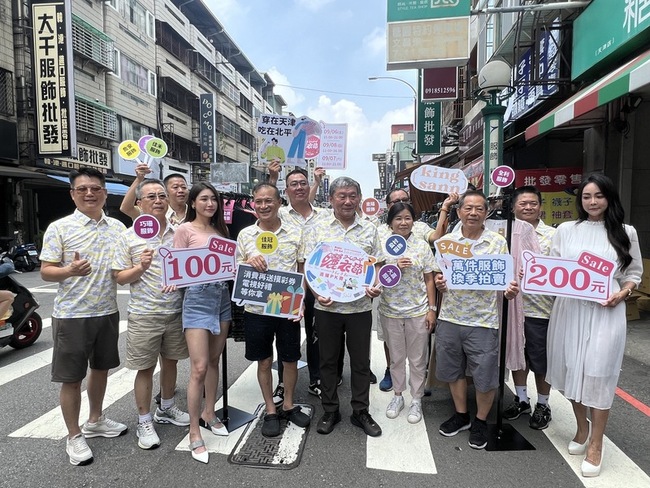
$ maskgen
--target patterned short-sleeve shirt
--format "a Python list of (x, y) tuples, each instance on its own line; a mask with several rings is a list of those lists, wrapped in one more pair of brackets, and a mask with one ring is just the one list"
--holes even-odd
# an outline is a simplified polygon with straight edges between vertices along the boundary
[[(412, 266), (401, 269), (402, 275), (398, 284), (391, 288), (383, 288), (379, 300), (378, 311), (385, 316), (395, 318), (407, 318), (418, 317), (426, 314), (428, 310), (428, 299), (424, 279), (424, 273), (433, 273), (434, 256), (429, 244), (412, 233), (407, 240), (407, 247), (405, 252), (401, 257), (411, 258)], [(398, 259), (386, 254), (386, 264), (396, 264)], [(385, 245), (386, 239), (382, 239), (382, 245)]]
[[(522, 297), (524, 313), (526, 317), (540, 318), (549, 319), (554, 300), (554, 296), (550, 295), (528, 294), (522, 293)], [(550, 255), (552, 239), (556, 229), (545, 224), (540, 220), (535, 230), (539, 242), (541, 253), (545, 255)]]
[[(443, 294), (441, 311), (439, 315), (440, 319), (460, 325), (498, 329), (500, 325), (497, 297), (497, 291), (468, 290), (449, 290)], [(499, 234), (485, 228), (482, 234), (474, 243), (473, 251), (474, 255), (498, 254), (509, 254), (505, 238)], [(458, 224), (451, 234), (447, 234), (444, 238), (463, 242), (472, 242), (462, 236), (462, 224)], [(441, 271), (436, 261), (433, 268), (437, 272)]]
[[(376, 258), (378, 262), (383, 262), (385, 258), (376, 226), (370, 222), (361, 218), (357, 215), (353, 224), (346, 229), (333, 212), (328, 212), (327, 216), (322, 219), (305, 233), (303, 239), (304, 245), (299, 255), (299, 259), (303, 261), (317, 245), (323, 242), (348, 242), (357, 246), (367, 254)], [(372, 310), (371, 299), (366, 296), (349, 303), (343, 303), (335, 302), (328, 307), (324, 307), (316, 301), (315, 308), (320, 310), (346, 314)]]
[(112, 266), (115, 249), (121, 234), (126, 228), (121, 222), (102, 213), (98, 222), (77, 210), (72, 214), (56, 221), (49, 225), (43, 237), (43, 247), (40, 258), (43, 262), (58, 263), (65, 267), (73, 261), (75, 252), (79, 252), (81, 259), (87, 259), (93, 269), (88, 276), (74, 276), (59, 282), (52, 314), (54, 318), (80, 318), (104, 316), (117, 312), (117, 285), (112, 276)]
[[(281, 225), (279, 229), (274, 232), (278, 239), (278, 247), (276, 251), (271, 254), (264, 255), (270, 269), (297, 272), (297, 261), (302, 242), (302, 232), (301, 228), (286, 221), (281, 221)], [(237, 242), (236, 260), (238, 264), (244, 263), (252, 257), (261, 254), (256, 245), (257, 236), (264, 231), (256, 223), (241, 230), (238, 235)], [(245, 311), (252, 313), (264, 315), (264, 307), (250, 304), (245, 304)]]
[(147, 248), (154, 249), (154, 255), (150, 267), (142, 274), (141, 278), (130, 284), (130, 298), (128, 306), (128, 312), (141, 315), (160, 314), (173, 314), (181, 311), (182, 305), (182, 295), (180, 291), (169, 293), (162, 293), (163, 259), (156, 251), (161, 247), (173, 248), (174, 228), (168, 223), (163, 234), (147, 240), (138, 237), (132, 227), (123, 232), (117, 244), (112, 266), (112, 270), (127, 270), (139, 264), (141, 253)]

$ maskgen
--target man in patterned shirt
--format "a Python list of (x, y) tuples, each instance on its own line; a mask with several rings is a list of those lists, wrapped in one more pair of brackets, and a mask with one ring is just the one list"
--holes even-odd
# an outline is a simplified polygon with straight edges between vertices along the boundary
[[(549, 319), (554, 297), (550, 295), (522, 294), (524, 318), (523, 329), (525, 341), (524, 352), (526, 368), (522, 370), (512, 371), (516, 394), (513, 403), (504, 409), (503, 417), (509, 420), (517, 419), (520, 415), (531, 412), (530, 402), (527, 392), (527, 377), (530, 369), (534, 372), (538, 398), (534, 412), (529, 421), (529, 426), (534, 429), (541, 430), (545, 429), (551, 420), (551, 410), (548, 402), (551, 386), (545, 381), (547, 357), (546, 352), (546, 343)], [(554, 228), (544, 224), (540, 219), (542, 199), (541, 194), (538, 189), (532, 186), (523, 186), (515, 190), (512, 197), (515, 217), (532, 225), (542, 254), (550, 255), (552, 237), (555, 232)]]
[[(275, 437), (281, 434), (280, 420), (287, 420), (299, 427), (306, 427), (310, 422), (310, 417), (302, 412), (300, 407), (293, 404), (293, 396), (297, 379), (297, 362), (300, 357), (300, 319), (292, 319), (265, 314), (264, 306), (245, 304), (244, 321), (246, 348), (245, 357), (251, 361), (257, 361), (258, 365), (257, 377), (266, 407), (266, 413), (263, 420), (262, 433), (265, 437)], [(278, 189), (270, 183), (258, 183), (253, 190), (253, 195), (258, 221), (254, 224), (243, 229), (238, 235), (236, 258), (238, 264), (248, 264), (260, 273), (264, 273), (269, 269), (285, 271), (302, 272), (302, 265), (298, 266), (297, 258), (302, 242), (301, 228), (279, 218), (278, 212), (281, 205), (281, 198)], [(275, 338), (278, 351), (278, 362), (282, 361), (284, 368), (284, 387), (283, 404), (277, 408), (273, 400), (272, 380), (273, 344)], [(275, 251), (265, 256), (257, 249), (256, 242), (263, 232), (276, 234), (277, 246)]]
[[(162, 246), (173, 247), (174, 227), (167, 222), (168, 197), (162, 181), (147, 178), (136, 187), (136, 201), (142, 213), (154, 216), (160, 224), (160, 232), (148, 239), (140, 238), (132, 227), (125, 231), (118, 242), (112, 266), (114, 276), (120, 285), (129, 284), (131, 293), (128, 308), (128, 321), (126, 359), (126, 366), (137, 371), (134, 383), (134, 392), (138, 414), (137, 438), (139, 448), (152, 450), (161, 444), (152, 422), (185, 426), (190, 424), (190, 416), (175, 405), (174, 392), (177, 375), (177, 362), (188, 357), (188, 349), (183, 333), (181, 320), (182, 294), (170, 288), (162, 288), (162, 260), (156, 249)], [(160, 371), (161, 401), (152, 418), (150, 409), (153, 375), (160, 355)]]
[[(52, 314), (53, 341), (52, 381), (61, 383), (60, 400), (62, 413), (68, 432), (66, 451), (72, 465), (85, 465), (93, 462), (93, 454), (86, 442), (87, 437), (115, 437), (126, 433), (127, 426), (109, 419), (102, 414), (102, 407), (109, 369), (119, 366), (120, 360), (117, 342), (119, 337), (119, 318), (116, 283), (110, 272), (116, 244), (125, 228), (121, 221), (105, 216), (103, 208), (107, 198), (104, 175), (92, 167), (70, 172), (71, 195), (76, 207), (74, 213), (50, 224), (44, 235), (41, 256), (41, 276), (44, 280), (59, 283)], [(89, 407), (89, 420), (80, 428), (81, 384), (87, 373), (88, 364), (91, 368), (87, 384)]]
[[(487, 445), (487, 417), (491, 409), (498, 385), (499, 307), (500, 292), (489, 290), (476, 290), (448, 289), (446, 281), (436, 261), (434, 265), (436, 289), (444, 294), (436, 331), (436, 377), (441, 381), (448, 382), (455, 409), (454, 415), (440, 426), (439, 433), (449, 438), (471, 427), (469, 446), (481, 450)], [(473, 244), (472, 251), (473, 255), (508, 254), (507, 241), (500, 235), (485, 228), (484, 223), (487, 216), (488, 202), (482, 192), (470, 190), (460, 198), (458, 212), (461, 223), (445, 238), (467, 244)], [(473, 377), (476, 393), (477, 412), (474, 422), (470, 422), (467, 403), (467, 388), (466, 371)], [(512, 280), (503, 294), (506, 299), (513, 299), (519, 291), (517, 282)]]
[[(338, 364), (342, 343), (345, 339), (350, 359), (352, 395), (351, 404), (353, 411), (351, 418), (353, 425), (361, 427), (368, 436), (379, 436), (383, 432), (368, 413), (369, 401), (370, 371), (369, 361), (372, 320), (371, 298), (379, 296), (380, 288), (366, 287), (366, 296), (349, 303), (340, 303), (316, 293), (315, 314), (319, 338), (321, 385), (321, 397), (324, 413), (318, 423), (317, 431), (322, 434), (329, 434), (341, 419), (337, 389), (338, 378)], [(349, 177), (339, 177), (331, 183), (329, 191), (333, 212), (317, 222), (304, 237), (304, 248), (299, 260), (304, 261), (314, 248), (322, 242), (350, 242), (377, 259), (376, 268), (384, 261), (377, 229), (373, 224), (359, 217), (356, 212), (361, 200), (361, 191), (359, 183)]]

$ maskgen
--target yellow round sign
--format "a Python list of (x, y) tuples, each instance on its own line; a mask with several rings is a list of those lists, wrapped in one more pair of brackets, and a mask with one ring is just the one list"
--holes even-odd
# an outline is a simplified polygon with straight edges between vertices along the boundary
[(137, 159), (141, 151), (137, 142), (133, 140), (125, 140), (119, 144), (118, 149), (120, 156), (125, 160), (132, 160)]
[(277, 250), (278, 246), (278, 239), (276, 235), (272, 232), (262, 232), (257, 236), (256, 243), (256, 247), (260, 253), (265, 254), (272, 254)]

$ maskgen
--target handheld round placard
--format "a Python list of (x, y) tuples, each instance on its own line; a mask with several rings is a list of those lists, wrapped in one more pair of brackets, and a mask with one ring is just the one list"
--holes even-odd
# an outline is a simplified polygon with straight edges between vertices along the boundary
[(148, 214), (144, 214), (137, 217), (133, 222), (133, 227), (135, 234), (139, 237), (143, 239), (151, 239), (155, 237), (159, 234), (160, 230), (160, 224), (158, 220), (153, 216)]
[(277, 250), (278, 246), (278, 239), (276, 235), (272, 232), (261, 232), (257, 237), (255, 243), (258, 251), (263, 254), (272, 254)]

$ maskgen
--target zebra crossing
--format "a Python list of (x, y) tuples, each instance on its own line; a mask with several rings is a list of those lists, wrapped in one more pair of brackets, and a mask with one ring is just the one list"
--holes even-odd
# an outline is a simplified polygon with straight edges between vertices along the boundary
[[(371, 388), (371, 413), (383, 428), (383, 435), (376, 438), (366, 438), (366, 468), (397, 472), (436, 475), (443, 467), (436, 462), (435, 449), (431, 442), (438, 442), (437, 423), (426, 420), (413, 425), (405, 421), (405, 410), (397, 420), (387, 420), (384, 411), (392, 393), (381, 392), (376, 386)], [(580, 474), (581, 456), (569, 456), (565, 448), (575, 429), (570, 403), (557, 392), (552, 392), (553, 420), (548, 429), (543, 432), (562, 459), (575, 473), (576, 481), (587, 487), (598, 486), (617, 486), (624, 477), (626, 488), (650, 486), (650, 477), (610, 440), (606, 438), (607, 450), (606, 464), (600, 477), (595, 479), (582, 478)], [(29, 439), (36, 443), (39, 439), (61, 440), (67, 433), (58, 405), (8, 434), (10, 438)], [(47, 349), (0, 367), (0, 396), (3, 386), (32, 374), (48, 374), (53, 350)], [(253, 413), (261, 401), (256, 375), (256, 364), (250, 364), (229, 388), (230, 406)], [(132, 394), (135, 372), (122, 367), (110, 373), (104, 404), (106, 410), (110, 410), (111, 405)], [(211, 453), (228, 455), (244, 432), (245, 426), (231, 433), (228, 437), (205, 436), (207, 448)], [(374, 371), (384, 371), (385, 361), (382, 344), (373, 332), (372, 356), (371, 361)], [(180, 438), (175, 448), (178, 451), (188, 451), (189, 438), (184, 431), (179, 431)], [(88, 416), (88, 403), (84, 390), (80, 420)], [(531, 398), (535, 398), (534, 381), (529, 383)], [(51, 326), (51, 318), (44, 318), (45, 331)], [(126, 321), (120, 321), (120, 333), (126, 332)], [(404, 392), (406, 405), (411, 401), (408, 392)], [(215, 408), (222, 408), (222, 403), (220, 398)]]

